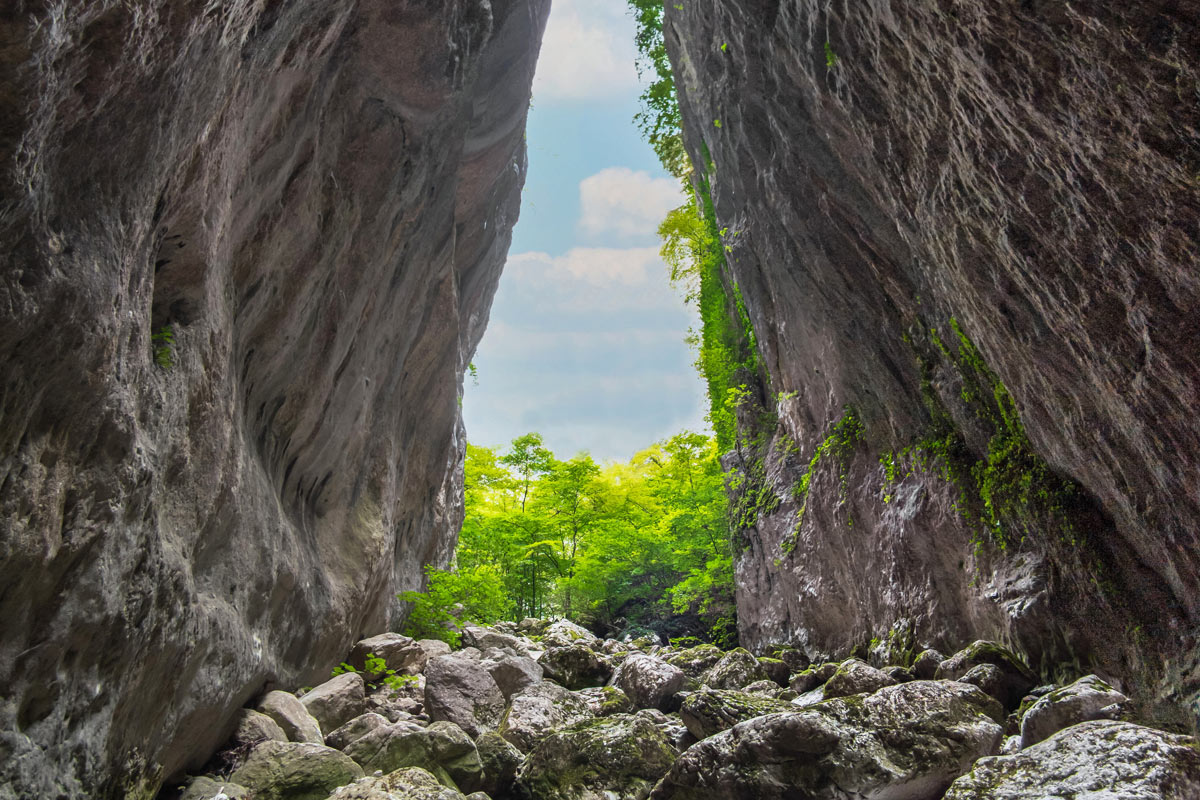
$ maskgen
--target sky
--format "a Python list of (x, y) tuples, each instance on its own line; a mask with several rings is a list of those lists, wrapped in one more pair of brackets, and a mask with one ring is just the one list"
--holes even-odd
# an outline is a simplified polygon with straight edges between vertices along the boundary
[(694, 355), (684, 340), (696, 317), (667, 279), (667, 269), (658, 255), (657, 226), (667, 212), (683, 203), (678, 181), (665, 173), (632, 122), (641, 89), (635, 68), (634, 23), (620, 0), (555, 0), (541, 50), (527, 132), (529, 167), (521, 213), (485, 335), (475, 355), (476, 378), (467, 377), (462, 409), (469, 439), (474, 445), (503, 446), (524, 433), (538, 431), (560, 459), (585, 450), (598, 460), (627, 459), (650, 444), (684, 430), (706, 431), (704, 388), (693, 367)]

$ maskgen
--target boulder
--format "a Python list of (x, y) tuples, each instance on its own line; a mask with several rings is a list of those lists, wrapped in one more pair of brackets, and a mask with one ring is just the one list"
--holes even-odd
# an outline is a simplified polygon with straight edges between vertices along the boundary
[(461, 641), (464, 646), (477, 648), (481, 651), (486, 651), (493, 648), (509, 651), (515, 653), (525, 652), (527, 648), (524, 640), (514, 635), (502, 633), (490, 628), (467, 625), (461, 632)]
[(524, 758), (523, 753), (497, 733), (487, 732), (479, 736), (475, 742), (477, 750), (483, 769), (482, 780), (478, 788), (494, 798), (507, 797), (511, 791), (518, 770)]
[(629, 798), (644, 797), (654, 785), (670, 768), (677, 754), (662, 732), (648, 719), (635, 715), (618, 715), (575, 723), (548, 736), (529, 754), (517, 775), (517, 791), (531, 800), (587, 800), (603, 798)]
[(531, 617), (527, 617), (517, 624), (517, 630), (524, 635), (529, 636), (541, 636), (550, 625), (549, 621)]
[(818, 665), (814, 665), (792, 677), (790, 681), (790, 688), (800, 694), (806, 693), (826, 683), (837, 671), (840, 665), (835, 662), (827, 662)]
[(795, 646), (778, 644), (767, 647), (766, 656), (783, 661), (787, 665), (790, 674), (801, 671), (810, 666), (810, 660), (807, 654), (801, 649)]
[(237, 720), (234, 733), (231, 738), (231, 743), (235, 745), (248, 745), (257, 743), (265, 740), (288, 741), (287, 733), (270, 717), (260, 712), (250, 709), (242, 709)]
[(758, 662), (763, 669), (768, 679), (772, 681), (781, 687), (788, 687), (791, 673), (789, 666), (783, 661), (778, 659), (766, 657), (759, 657)]
[(917, 655), (911, 667), (911, 669), (916, 678), (922, 680), (929, 680), (935, 677), (938, 667), (946, 658), (942, 653), (932, 649), (926, 649)]
[(242, 765), (230, 775), (231, 782), (246, 787), (256, 800), (324, 800), (337, 788), (363, 776), (363, 771), (349, 756), (332, 748), (317, 744), (269, 741), (262, 742), (251, 751)]
[(275, 690), (268, 693), (257, 703), (256, 710), (272, 719), (279, 726), (290, 741), (323, 745), (323, 736), (318, 722), (295, 696), (287, 692)]
[(759, 664), (757, 660), (749, 651), (739, 647), (729, 652), (703, 674), (700, 680), (702, 684), (715, 689), (740, 689), (752, 682), (769, 679), (765, 671)]
[(993, 664), (978, 664), (957, 680), (961, 682), (976, 686), (1003, 704), (1008, 700), (1009, 692), (1008, 679), (1004, 671), (999, 667)]
[(1002, 695), (1001, 703), (1008, 709), (1015, 708), (1025, 694), (1037, 684), (1037, 677), (1019, 657), (1004, 647), (993, 642), (980, 640), (973, 643), (939, 664), (934, 678), (946, 680), (958, 680), (966, 675), (972, 669), (982, 664), (992, 664), (1000, 670), (1003, 678), (996, 686), (996, 691)]
[(344, 752), (368, 772), (378, 771), (386, 774), (405, 767), (419, 767), (460, 788), (474, 790), (480, 784), (483, 769), (477, 749), (470, 737), (457, 725), (447, 722), (435, 722), (424, 728), (408, 723), (396, 723), (375, 728), (347, 745)]
[(539, 683), (543, 680), (544, 671), (539, 663), (527, 655), (518, 655), (493, 649), (486, 658), (480, 662), (492, 677), (506, 700), (519, 691)]
[(1094, 675), (1088, 675), (1063, 688), (1052, 691), (1039, 698), (1026, 712), (1021, 720), (1021, 747), (1026, 748), (1038, 743), (1060, 730), (1072, 725), (1086, 721), (1117, 718), (1128, 698)]
[(758, 716), (697, 743), (687, 750), (653, 791), (652, 798), (703, 798), (707, 800), (738, 800), (751, 797), (874, 798), (905, 798), (909, 800), (934, 800), (978, 758), (997, 752), (1002, 736), (998, 704), (975, 687), (949, 682), (918, 681), (881, 688), (876, 693), (828, 700), (803, 710)]
[(528, 752), (554, 729), (592, 718), (592, 713), (586, 700), (553, 682), (543, 682), (514, 696), (500, 727), (500, 732), (504, 738), (523, 752)]
[(454, 654), (430, 658), (425, 670), (425, 710), (432, 721), (448, 721), (456, 724), (473, 737), (487, 730), (495, 730), (504, 714), (505, 698), (492, 676), (479, 662)]
[(655, 726), (664, 736), (677, 752), (681, 752), (696, 742), (696, 737), (692, 735), (678, 713), (665, 713), (657, 709), (643, 709), (636, 712), (636, 716), (643, 718)]
[(178, 797), (178, 800), (213, 800), (223, 795), (228, 800), (246, 800), (250, 797), (248, 788), (230, 782), (216, 780), (208, 776), (192, 777), (187, 781)]
[(411, 767), (398, 770), (386, 775), (366, 778), (339, 789), (330, 796), (327, 800), (464, 800), (464, 795), (460, 792), (445, 786), (432, 774), (425, 769)]
[(665, 710), (673, 697), (683, 686), (685, 675), (681, 669), (653, 656), (636, 654), (626, 659), (617, 670), (613, 678), (613, 684), (627, 696), (637, 708), (655, 708)]
[(724, 653), (714, 645), (708, 644), (703, 644), (665, 656), (664, 660), (684, 671), (687, 676), (698, 680), (724, 657)]
[(841, 697), (863, 693), (871, 693), (886, 686), (895, 685), (896, 681), (885, 673), (858, 659), (851, 658), (843, 662), (824, 685), (824, 697), (829, 698)]
[(614, 670), (606, 658), (583, 642), (573, 645), (552, 647), (546, 650), (539, 661), (546, 678), (552, 679), (569, 689), (578, 689), (604, 685), (612, 676)]
[(918, 679), (909, 668), (898, 666), (887, 666), (882, 671), (897, 683), (909, 682)]
[(636, 709), (631, 699), (622, 691), (614, 686), (607, 686), (603, 687), (594, 687), (578, 690), (574, 693), (586, 702), (592, 714), (597, 717), (608, 716), (615, 714), (633, 713)]
[(426, 654), (427, 660), (440, 656), (450, 654), (453, 650), (446, 642), (436, 639), (422, 639), (415, 642), (422, 650)]
[(348, 672), (337, 676), (304, 694), (299, 700), (307, 710), (318, 722), (322, 731), (332, 731), (365, 712), (365, 687), (362, 675), (355, 672)]
[(1041, 800), (1048, 797), (1084, 800), (1194, 800), (1200, 796), (1200, 754), (1194, 739), (1119, 721), (1089, 721), (1064, 729), (1042, 742), (1014, 754), (980, 759), (967, 774), (955, 781), (945, 795), (944, 800)]
[(546, 649), (569, 646), (579, 644), (592, 648), (599, 649), (602, 645), (602, 641), (593, 634), (580, 626), (564, 619), (555, 621), (547, 627), (541, 635), (541, 644)]
[(767, 714), (795, 710), (790, 703), (740, 691), (707, 689), (687, 695), (680, 709), (680, 718), (696, 739), (704, 739), (744, 721)]
[[(400, 673), (415, 674), (423, 670), (429, 656), (425, 648), (411, 638), (394, 632), (390, 632), (358, 641), (352, 648), (347, 662), (360, 671), (367, 672), (366, 661), (369, 656), (384, 659), (388, 668)], [(368, 673), (368, 677), (373, 680), (381, 677), (383, 673), (377, 671)]]
[(376, 713), (366, 713), (351, 720), (329, 733), (325, 738), (325, 745), (344, 751), (348, 745), (376, 729), (390, 725), (388, 719)]

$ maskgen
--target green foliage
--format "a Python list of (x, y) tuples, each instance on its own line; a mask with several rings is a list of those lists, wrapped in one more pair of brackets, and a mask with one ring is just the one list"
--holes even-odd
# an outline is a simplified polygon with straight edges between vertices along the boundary
[(835, 53), (830, 42), (826, 41), (824, 44), (824, 52), (827, 69), (832, 69), (838, 64), (838, 57)]
[(662, 0), (627, 0), (636, 24), (635, 45), (638, 55), (636, 63), (639, 77), (651, 81), (640, 97), (642, 108), (633, 120), (669, 173), (682, 178), (688, 172), (688, 158), (683, 146), (681, 130), (681, 120), (673, 75), (662, 32), (664, 6)]
[[(831, 456), (836, 459), (839, 475), (839, 500), (844, 500), (847, 492), (849, 466), (856, 448), (863, 438), (863, 427), (853, 407), (845, 405), (842, 415), (832, 426), (828, 435), (817, 445), (805, 471), (793, 486), (792, 491), (798, 507), (795, 526), (791, 534), (780, 544), (785, 553), (790, 553), (794, 550), (806, 507), (812, 479), (821, 461)], [(848, 518), (849, 524), (853, 524), (852, 518)]]
[(341, 664), (333, 669), (331, 674), (334, 677), (347, 673), (352, 673), (357, 672), (357, 669), (352, 665), (347, 662), (341, 662)]
[(175, 363), (173, 351), (175, 340), (172, 326), (168, 324), (151, 334), (151, 344), (154, 361), (161, 369), (171, 369)]
[[(890, 486), (915, 470), (934, 472), (960, 490), (956, 509), (979, 527), (978, 549), (987, 541), (1002, 550), (1021, 545), (1027, 536), (1041, 534), (1050, 526), (1068, 546), (1078, 545), (1078, 533), (1070, 520), (1071, 510), (1078, 500), (1077, 487), (1054, 473), (1034, 451), (1021, 423), (1014, 399), (955, 318), (949, 321), (955, 346), (948, 345), (934, 327), (905, 337), (914, 348), (922, 376), (922, 395), (932, 421), (928, 435), (897, 453), (886, 453), (880, 458), (885, 468), (884, 500), (890, 500)], [(933, 375), (938, 361), (951, 366), (961, 381), (960, 399), (991, 432), (985, 457), (973, 455), (933, 387)]]
[(440, 570), (428, 566), (426, 570), (426, 588), (424, 592), (411, 591), (398, 594), (399, 599), (413, 604), (404, 632), (411, 637), (439, 639), (455, 647), (460, 641), (459, 627), (466, 623), (489, 624), (502, 618), (505, 607), (502, 578), (494, 567), (480, 565), (470, 569)]
[(456, 555), (459, 571), (487, 566), (501, 576), (503, 617), (564, 615), (577, 621), (612, 627), (634, 627), (686, 612), (713, 623), (732, 616), (732, 564), (725, 514), (727, 505), (715, 443), (711, 437), (685, 432), (645, 449), (629, 461), (598, 465), (584, 453), (564, 462), (545, 452), (536, 433), (520, 437), (503, 453), (468, 445), (466, 476), (466, 515)]

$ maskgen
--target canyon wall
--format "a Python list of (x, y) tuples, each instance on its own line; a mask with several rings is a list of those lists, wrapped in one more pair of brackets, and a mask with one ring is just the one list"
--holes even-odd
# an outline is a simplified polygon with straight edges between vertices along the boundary
[(202, 3), (179, 0), (17, 1), (0, 8), (0, 405), (0, 797), (141, 797), (224, 740), (233, 712), (263, 688), (317, 683), (356, 639), (400, 622), (396, 592), (420, 586), (423, 565), (448, 560), (461, 514), (462, 427), (458, 407), (463, 371), (482, 333), (518, 211), (525, 170), (524, 123), (548, 0), (236, 0)]
[(737, 564), (740, 631), (747, 646), (792, 640), (819, 654), (861, 646), (953, 646), (978, 635), (1009, 641), (1046, 670), (1095, 668), (1137, 692), (1152, 712), (1182, 727), (1195, 725), (1200, 693), (1200, 415), (1200, 26), (1200, 3), (1184, 0), (1133, 3), (945, 0), (715, 0), (666, 4), (665, 30), (684, 120), (685, 142), (700, 183), (708, 183), (726, 248), (729, 291), (740, 294), (756, 338), (760, 377), (742, 410), (742, 446), (728, 461), (739, 471), (738, 501), (746, 519)]

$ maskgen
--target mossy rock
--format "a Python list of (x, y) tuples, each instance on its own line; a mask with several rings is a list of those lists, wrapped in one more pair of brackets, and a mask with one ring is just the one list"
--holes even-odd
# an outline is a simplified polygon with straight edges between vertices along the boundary
[(649, 719), (636, 715), (618, 715), (576, 723), (560, 730), (543, 740), (527, 757), (517, 776), (516, 787), (519, 794), (531, 800), (579, 800), (592, 797), (615, 797), (624, 798), (645, 797), (657, 781), (670, 769), (676, 758), (676, 751), (663, 733)]
[(663, 659), (668, 663), (681, 669), (688, 677), (699, 680), (704, 673), (722, 659), (724, 654), (719, 648), (710, 644), (703, 644), (682, 651), (670, 654)]
[(344, 753), (322, 745), (267, 740), (261, 743), (252, 750), (245, 763), (230, 776), (231, 782), (249, 789), (256, 800), (325, 800), (334, 790), (364, 776), (362, 768)]
[(680, 715), (689, 732), (698, 739), (704, 739), (744, 721), (768, 714), (794, 710), (791, 703), (759, 695), (733, 690), (719, 690), (707, 689), (687, 696), (680, 709)]

